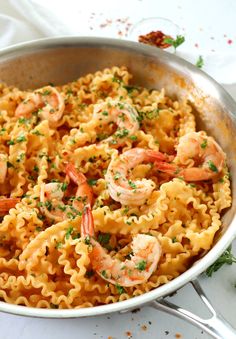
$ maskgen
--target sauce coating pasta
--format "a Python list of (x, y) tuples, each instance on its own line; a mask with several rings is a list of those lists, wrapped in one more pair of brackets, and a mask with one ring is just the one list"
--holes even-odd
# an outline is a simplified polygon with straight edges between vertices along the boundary
[(221, 212), (231, 205), (231, 190), (225, 154), (218, 144), (204, 132), (196, 132), (195, 119), (189, 102), (173, 100), (165, 94), (165, 90), (151, 90), (129, 84), (132, 76), (125, 67), (113, 67), (86, 76), (62, 86), (48, 86), (32, 91), (22, 91), (16, 88), (0, 85), (0, 267), (0, 299), (9, 303), (42, 308), (74, 308), (89, 307), (125, 300), (142, 294), (170, 281), (188, 269), (200, 254), (211, 248), (215, 234), (221, 227)]

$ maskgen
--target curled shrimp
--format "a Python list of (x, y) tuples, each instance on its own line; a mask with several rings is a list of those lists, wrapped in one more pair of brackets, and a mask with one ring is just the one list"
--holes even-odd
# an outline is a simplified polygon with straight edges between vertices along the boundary
[(81, 228), (81, 234), (83, 238), (89, 237), (89, 241), (92, 246), (89, 255), (93, 269), (95, 270), (100, 277), (113, 284), (119, 284), (120, 286), (129, 287), (146, 282), (156, 269), (161, 255), (161, 247), (159, 242), (155, 237), (144, 234), (139, 234), (133, 237), (132, 243), (131, 245), (133, 254), (130, 260), (127, 259), (123, 262), (115, 258), (112, 258), (107, 252), (94, 238), (94, 229), (93, 216), (90, 207), (86, 206), (82, 215)]
[(10, 209), (15, 207), (18, 202), (20, 202), (20, 199), (18, 198), (0, 198), (0, 216), (3, 216), (8, 213)]
[(0, 153), (0, 184), (4, 183), (6, 179), (7, 173), (7, 155)]
[(113, 100), (108, 102), (96, 104), (94, 107), (93, 118), (98, 120), (100, 125), (104, 124), (108, 124), (113, 122), (117, 124), (118, 127), (115, 133), (111, 136), (101, 141), (107, 143), (115, 147), (123, 145), (126, 140), (135, 133), (139, 129), (138, 114), (134, 107), (127, 103), (117, 101)]
[(206, 136), (204, 132), (200, 131), (201, 132), (191, 132), (187, 134), (180, 138), (179, 143), (177, 147), (177, 154), (176, 159), (183, 164), (190, 161), (192, 162), (192, 166), (187, 168), (183, 168), (174, 164), (170, 164), (165, 162), (161, 162), (157, 163), (157, 169), (161, 171), (165, 172), (173, 176), (182, 177), (187, 181), (197, 181), (213, 179), (216, 176), (221, 172), (225, 163), (226, 156), (221, 148), (212, 137)]
[(83, 208), (87, 204), (92, 205), (93, 193), (91, 188), (88, 184), (85, 176), (81, 172), (77, 171), (73, 164), (69, 163), (66, 167), (66, 173), (69, 177), (78, 187), (74, 199), (73, 197), (72, 205), (64, 204), (63, 200), (65, 192), (67, 185), (63, 185), (62, 183), (54, 182), (45, 184), (45, 183), (42, 184), (40, 194), (40, 207), (42, 212), (49, 218), (54, 220), (58, 222), (77, 215), (81, 213)]
[(42, 88), (37, 90), (32, 93), (28, 94), (25, 100), (18, 105), (15, 112), (15, 116), (19, 117), (23, 116), (26, 117), (30, 117), (33, 112), (39, 111), (39, 116), (40, 114), (41, 119), (50, 121), (48, 123), (54, 124), (58, 122), (62, 116), (65, 108), (64, 100), (59, 92), (54, 87), (50, 86), (46, 86)]
[(109, 194), (114, 200), (119, 202), (125, 205), (142, 205), (148, 199), (155, 187), (155, 183), (151, 180), (143, 178), (144, 179), (132, 181), (128, 179), (129, 172), (139, 164), (145, 162), (155, 163), (161, 161), (169, 161), (170, 157), (162, 153), (157, 151), (139, 148), (134, 148), (125, 152), (116, 158), (112, 159), (108, 167), (107, 172), (105, 175), (105, 179), (108, 185)]

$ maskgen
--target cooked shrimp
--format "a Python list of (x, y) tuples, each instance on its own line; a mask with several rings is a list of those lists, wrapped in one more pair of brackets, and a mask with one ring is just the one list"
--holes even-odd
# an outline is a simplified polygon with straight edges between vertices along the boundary
[(6, 178), (7, 172), (7, 155), (3, 154), (0, 153), (0, 184), (4, 183)]
[(115, 133), (111, 136), (101, 141), (107, 143), (115, 147), (118, 147), (124, 144), (124, 143), (130, 136), (134, 135), (139, 128), (138, 115), (137, 111), (134, 107), (127, 103), (116, 101), (110, 101), (105, 103), (97, 104), (94, 107), (93, 118), (98, 120), (100, 125), (104, 124), (106, 125), (112, 122), (114, 122), (118, 127)]
[(93, 268), (101, 278), (113, 284), (118, 284), (121, 286), (128, 287), (137, 285), (146, 282), (156, 269), (161, 255), (161, 247), (159, 242), (155, 237), (144, 234), (139, 234), (133, 237), (132, 243), (131, 245), (133, 254), (130, 260), (127, 259), (123, 262), (115, 258), (112, 258), (102, 246), (93, 238), (94, 232), (93, 216), (90, 207), (86, 207), (83, 214), (81, 224), (81, 236), (87, 240), (87, 236), (91, 245), (91, 252), (88, 254)]
[(182, 163), (186, 163), (190, 159), (192, 159), (194, 163), (194, 166), (186, 168), (183, 168), (174, 164), (168, 164), (165, 162), (161, 162), (157, 163), (157, 169), (161, 171), (165, 172), (173, 176), (182, 177), (187, 181), (195, 181), (208, 180), (213, 178), (219, 174), (222, 170), (225, 163), (226, 156), (221, 148), (212, 137), (206, 136), (204, 132), (200, 131), (201, 132), (191, 132), (187, 134), (180, 138), (179, 143), (177, 147), (177, 154), (176, 159)]
[(86, 204), (92, 205), (93, 195), (91, 187), (88, 184), (85, 176), (80, 172), (76, 170), (73, 164), (69, 163), (66, 167), (66, 173), (69, 177), (78, 187), (75, 196), (73, 200), (72, 205), (68, 205), (64, 204), (63, 200), (64, 196), (64, 192), (67, 186), (57, 182), (50, 183), (44, 184), (41, 187), (40, 197), (41, 209), (44, 214), (49, 218), (53, 219), (58, 222), (67, 218), (73, 215), (80, 214)]
[(18, 105), (15, 112), (15, 116), (19, 117), (21, 116), (30, 117), (33, 112), (39, 111), (41, 119), (50, 121), (49, 123), (53, 124), (59, 121), (62, 116), (65, 107), (64, 100), (61, 95), (54, 87), (50, 86), (46, 86), (42, 88), (37, 90), (36, 90), (28, 95), (25, 100)]
[(11, 208), (14, 208), (17, 203), (21, 201), (20, 200), (19, 198), (0, 198), (0, 216), (4, 216)]
[(129, 171), (139, 164), (145, 162), (151, 162), (168, 161), (172, 158), (162, 153), (157, 151), (139, 148), (134, 148), (125, 152), (116, 158), (111, 161), (108, 167), (107, 172), (105, 175), (105, 179), (107, 183), (110, 196), (115, 200), (125, 205), (142, 205), (149, 197), (155, 187), (155, 184), (152, 180), (144, 179), (132, 181), (128, 179), (128, 175)]

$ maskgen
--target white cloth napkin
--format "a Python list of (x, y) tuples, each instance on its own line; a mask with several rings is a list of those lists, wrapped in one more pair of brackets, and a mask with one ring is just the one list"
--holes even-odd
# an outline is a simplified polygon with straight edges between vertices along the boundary
[(200, 54), (204, 61), (203, 69), (219, 82), (236, 98), (236, 37), (235, 24), (236, 2), (231, 0), (207, 0), (200, 0), (196, 2), (185, 0), (128, 0), (120, 0), (116, 2), (108, 0), (95, 1), (91, 0), (69, 0), (65, 1), (51, 0), (6, 0), (0, 3), (0, 27), (1, 31), (0, 42), (0, 47), (4, 47), (18, 42), (30, 40), (48, 36), (72, 35), (99, 36), (115, 37), (123, 39), (135, 39), (128, 33), (136, 23), (145, 18), (156, 17), (167, 18), (179, 27), (178, 34), (185, 36), (185, 43), (178, 48), (176, 54), (195, 64)]

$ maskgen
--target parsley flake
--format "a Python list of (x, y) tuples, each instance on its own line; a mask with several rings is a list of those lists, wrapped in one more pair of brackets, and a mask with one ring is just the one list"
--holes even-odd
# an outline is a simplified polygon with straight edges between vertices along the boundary
[(144, 271), (146, 269), (147, 263), (145, 260), (141, 260), (136, 266), (137, 269), (141, 271)]
[(234, 263), (236, 263), (236, 257), (231, 253), (232, 247), (233, 246), (229, 246), (227, 250), (209, 267), (208, 268), (206, 271), (206, 275), (209, 277), (211, 277), (213, 273), (217, 271), (225, 264), (231, 265)]
[(214, 163), (210, 160), (208, 162), (209, 168), (210, 170), (216, 173), (218, 172), (218, 170)]
[(204, 64), (204, 61), (201, 55), (200, 55), (197, 60), (195, 65), (197, 66), (195, 67), (202, 68)]
[(164, 39), (164, 43), (166, 43), (174, 47), (175, 51), (176, 51), (176, 50), (180, 45), (184, 43), (185, 39), (185, 37), (180, 35), (178, 35), (177, 34), (176, 39), (170, 38), (166, 38)]
[(73, 227), (71, 225), (66, 231), (65, 238), (68, 240), (71, 235), (73, 231)]
[(121, 285), (117, 284), (115, 286), (117, 290), (120, 295), (123, 293), (125, 293), (125, 290)]

